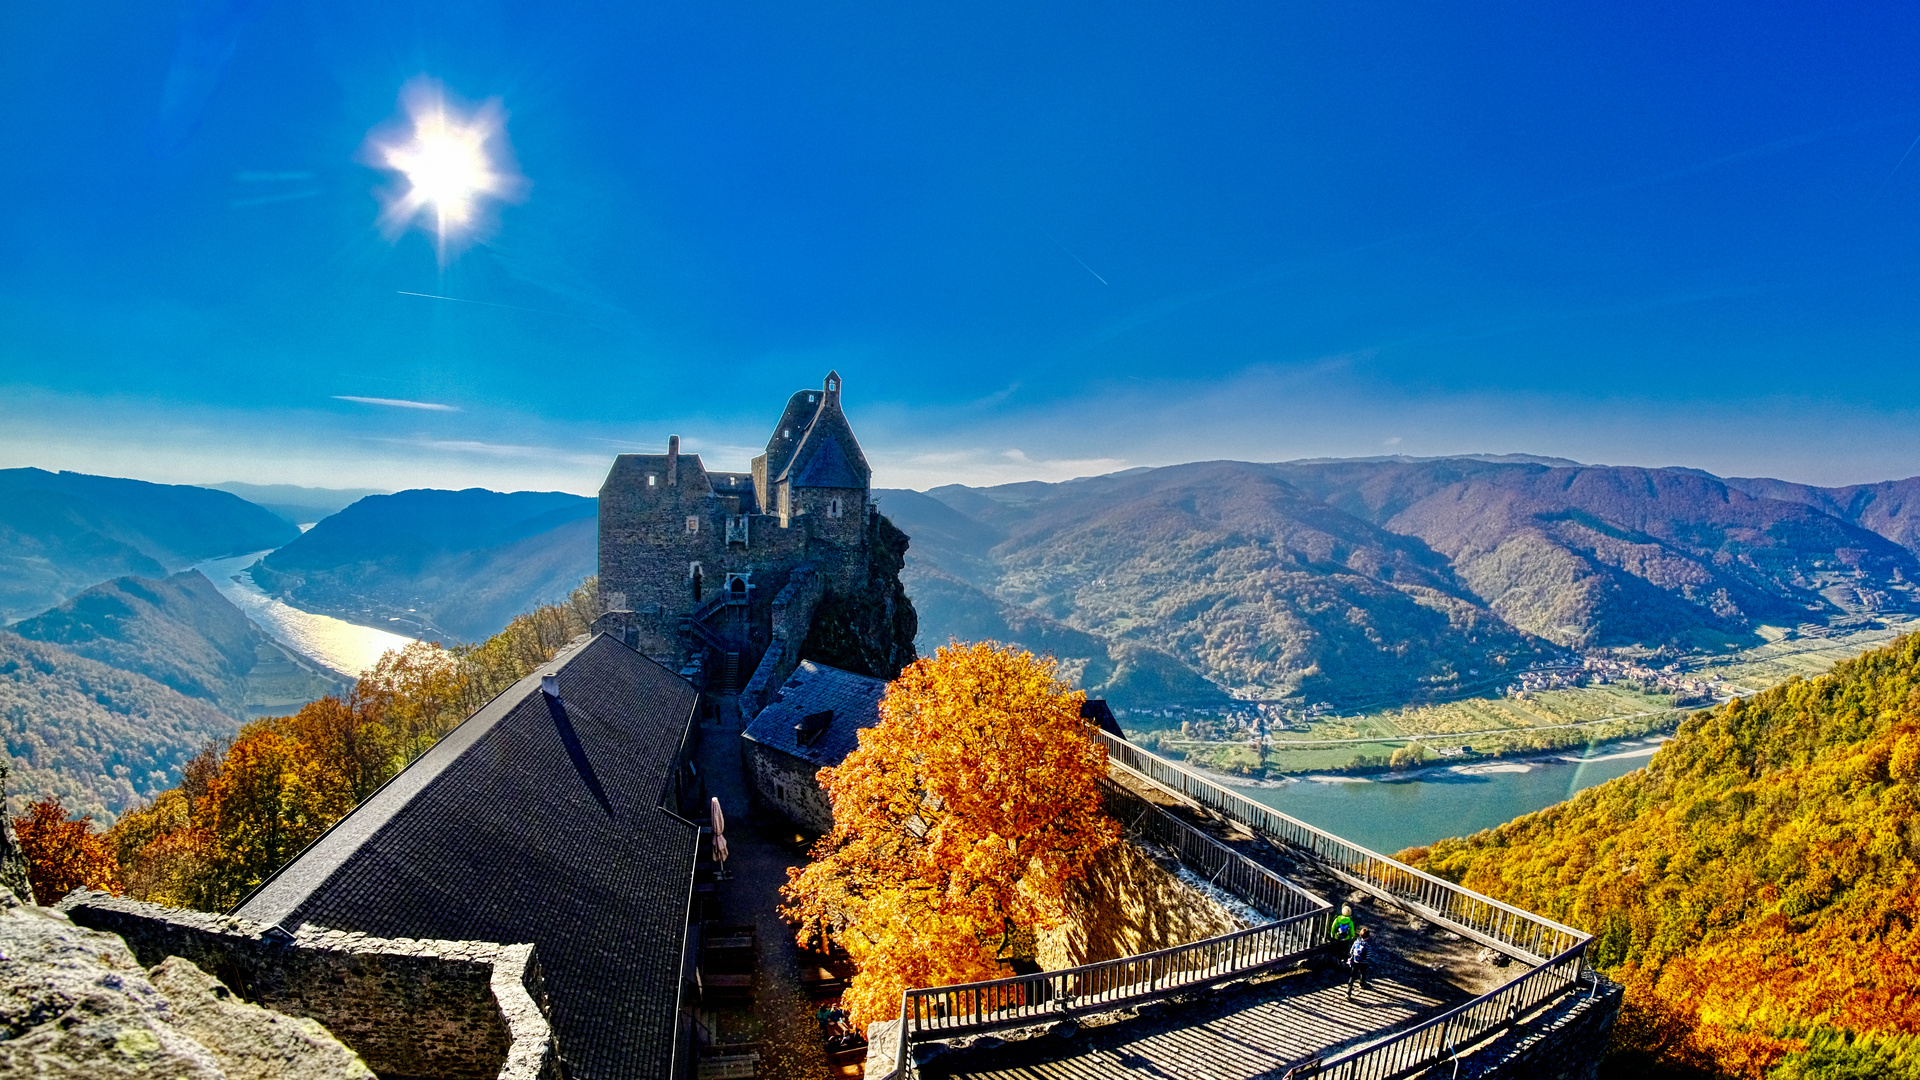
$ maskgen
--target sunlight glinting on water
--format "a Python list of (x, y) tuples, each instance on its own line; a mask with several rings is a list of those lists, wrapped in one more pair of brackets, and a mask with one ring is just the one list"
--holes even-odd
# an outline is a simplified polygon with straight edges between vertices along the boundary
[(403, 647), (416, 639), (295, 608), (261, 591), (249, 578), (235, 576), (270, 552), (263, 551), (247, 555), (202, 562), (195, 567), (213, 582), (224, 596), (275, 639), (325, 666), (353, 678), (372, 666), (387, 651)]

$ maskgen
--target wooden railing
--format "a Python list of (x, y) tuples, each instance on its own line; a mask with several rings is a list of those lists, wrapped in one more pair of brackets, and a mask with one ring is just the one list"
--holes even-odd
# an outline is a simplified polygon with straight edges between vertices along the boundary
[(1515, 1022), (1579, 986), (1583, 980), (1585, 941), (1537, 968), (1468, 1003), (1379, 1041), (1299, 1064), (1285, 1075), (1292, 1077), (1316, 1077), (1331, 1080), (1391, 1080), (1411, 1076), (1447, 1060), (1464, 1056), (1485, 1040), (1507, 1032)]
[(1340, 879), (1488, 946), (1536, 965), (1588, 941), (1589, 935), (1408, 866), (1234, 793), (1127, 741), (1095, 728), (1092, 733), (1107, 747), (1110, 762), (1233, 820), (1277, 843), (1304, 851)]
[(1072, 968), (982, 982), (907, 991), (903, 996), (902, 1049), (916, 1041), (1042, 1023), (1084, 1013), (1108, 1011), (1132, 1003), (1234, 978), (1301, 960), (1328, 942), (1332, 914), (1323, 907), (1283, 920), (1180, 946)]

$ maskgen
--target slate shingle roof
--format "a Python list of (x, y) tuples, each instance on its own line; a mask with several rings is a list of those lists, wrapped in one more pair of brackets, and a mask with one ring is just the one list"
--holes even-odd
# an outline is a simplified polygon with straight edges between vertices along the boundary
[[(765, 746), (823, 766), (836, 766), (857, 747), (857, 731), (878, 723), (878, 704), (885, 694), (887, 682), (808, 661), (802, 661), (771, 703), (758, 714), (742, 735)], [(831, 725), (808, 746), (799, 745), (794, 729), (806, 716), (830, 710), (834, 713)]]
[(305, 923), (381, 936), (534, 943), (553, 1008), (553, 1025), (571, 1076), (583, 1080), (665, 1077), (670, 1068), (698, 828), (661, 805), (698, 698), (687, 682), (603, 634), (570, 649), (540, 671), (558, 671), (560, 702), (543, 695), (536, 672), (474, 714), (244, 900), (234, 913), (292, 928)]
[(839, 440), (831, 434), (820, 438), (807, 440), (809, 444), (796, 453), (796, 459), (802, 462), (791, 482), (795, 487), (865, 488), (866, 484), (852, 465)]

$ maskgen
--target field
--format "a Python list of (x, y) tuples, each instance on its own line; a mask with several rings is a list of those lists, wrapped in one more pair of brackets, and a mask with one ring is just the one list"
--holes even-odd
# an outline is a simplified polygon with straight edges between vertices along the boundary
[(1749, 690), (1761, 690), (1795, 676), (1808, 677), (1823, 673), (1840, 661), (1881, 646), (1904, 633), (1920, 628), (1920, 620), (1888, 621), (1883, 629), (1790, 631), (1772, 627), (1760, 627), (1761, 635), (1769, 639), (1766, 644), (1724, 656), (1705, 657), (1687, 664), (1694, 670)]
[[(1181, 727), (1133, 732), (1137, 721), (1128, 717), (1129, 734), (1144, 745), (1188, 758), (1205, 767), (1236, 773), (1301, 773), (1386, 766), (1394, 757), (1477, 758), (1572, 748), (1671, 730), (1698, 705), (1675, 708), (1671, 694), (1627, 679), (1589, 686), (1537, 690), (1518, 696), (1480, 697), (1325, 717), (1268, 728), (1264, 748), (1257, 749), (1246, 714), (1192, 714)], [(1689, 678), (1713, 681), (1719, 696), (1757, 691), (1795, 676), (1810, 677), (1920, 625), (1916, 620), (1873, 629), (1762, 628), (1763, 644), (1726, 654), (1689, 657), (1678, 665)]]

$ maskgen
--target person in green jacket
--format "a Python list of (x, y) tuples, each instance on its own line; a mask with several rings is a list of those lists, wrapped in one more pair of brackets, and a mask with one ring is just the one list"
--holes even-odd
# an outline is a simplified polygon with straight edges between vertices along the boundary
[(1339, 942), (1352, 942), (1356, 937), (1356, 928), (1349, 905), (1343, 904), (1338, 917), (1334, 921), (1332, 925), (1332, 938)]

